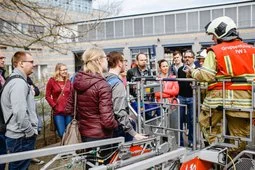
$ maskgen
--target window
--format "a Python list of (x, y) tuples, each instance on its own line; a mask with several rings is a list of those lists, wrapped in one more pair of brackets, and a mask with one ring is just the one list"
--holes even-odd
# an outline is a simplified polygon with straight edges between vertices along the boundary
[(234, 22), (237, 23), (237, 8), (235, 7), (231, 8), (226, 8), (225, 11), (225, 15), (233, 19)]
[(163, 34), (164, 32), (164, 17), (162, 16), (156, 16), (155, 15), (154, 20), (155, 34)]
[(125, 32), (125, 37), (128, 37), (133, 36), (133, 20), (131, 19), (127, 19), (129, 20), (124, 20)]
[(134, 19), (134, 32), (135, 36), (139, 36), (143, 35), (143, 19), (141, 18), (136, 18), (138, 19)]
[(174, 33), (175, 31), (175, 15), (171, 14), (173, 15), (166, 15), (165, 18), (165, 32), (168, 33)]
[(153, 33), (153, 17), (145, 17), (144, 20), (144, 35), (152, 35)]
[(43, 26), (29, 25), (28, 26), (28, 33), (33, 34), (43, 34), (44, 32), (44, 27)]
[(113, 38), (114, 38), (114, 28), (113, 21), (109, 22), (106, 22), (106, 38), (110, 39)]
[(100, 23), (97, 27), (97, 39), (100, 40), (105, 39), (105, 22)]
[(179, 32), (177, 33), (182, 32), (186, 32), (186, 13), (182, 13), (180, 14), (176, 14), (176, 32)]
[(237, 9), (239, 10), (238, 17), (238, 26), (241, 27), (250, 27), (251, 19), (251, 6), (241, 6)]
[(188, 15), (188, 31), (192, 32), (197, 31), (198, 31), (198, 12), (189, 12)]
[(204, 31), (204, 27), (211, 21), (210, 15), (210, 11), (208, 10), (206, 11), (200, 11), (200, 30), (203, 31)]
[(123, 29), (123, 21), (115, 21), (115, 37), (123, 37), (123, 32), (124, 34)]
[(223, 16), (223, 9), (213, 9), (212, 12), (212, 19), (219, 18), (217, 17)]

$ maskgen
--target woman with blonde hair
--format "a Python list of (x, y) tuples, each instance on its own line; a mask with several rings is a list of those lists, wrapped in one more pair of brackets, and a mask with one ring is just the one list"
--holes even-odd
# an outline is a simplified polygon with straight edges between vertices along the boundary
[[(113, 134), (113, 130), (117, 127), (117, 122), (114, 117), (112, 99), (112, 91), (109, 85), (103, 76), (103, 72), (108, 71), (108, 64), (106, 56), (103, 50), (97, 47), (93, 47), (86, 50), (82, 56), (84, 63), (83, 69), (76, 74), (73, 84), (73, 89), (77, 91), (77, 119), (79, 122), (79, 130), (81, 134), (83, 142), (93, 141), (102, 139), (111, 138)], [(73, 111), (74, 101), (74, 91), (68, 101), (66, 109), (69, 114)]]
[(66, 65), (62, 63), (58, 63), (55, 68), (54, 76), (50, 78), (47, 83), (46, 88), (46, 92), (45, 97), (49, 104), (52, 108), (52, 112), (56, 129), (60, 138), (62, 138), (63, 135), (68, 124), (71, 122), (72, 118), (71, 114), (67, 114), (65, 111), (66, 104), (72, 89), (71, 83), (69, 79), (69, 77), (68, 70)]

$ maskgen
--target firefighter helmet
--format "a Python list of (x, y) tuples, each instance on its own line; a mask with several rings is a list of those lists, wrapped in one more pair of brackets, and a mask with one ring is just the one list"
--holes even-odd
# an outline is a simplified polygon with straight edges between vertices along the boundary
[(231, 40), (238, 37), (238, 34), (236, 30), (236, 25), (232, 19), (226, 16), (221, 16), (223, 17), (219, 17), (208, 23), (205, 27), (206, 32), (207, 34), (211, 34), (215, 35), (217, 39), (225, 41), (230, 40)]
[(198, 52), (198, 56), (196, 57), (197, 59), (206, 58), (207, 54), (207, 50), (205, 49), (202, 50)]

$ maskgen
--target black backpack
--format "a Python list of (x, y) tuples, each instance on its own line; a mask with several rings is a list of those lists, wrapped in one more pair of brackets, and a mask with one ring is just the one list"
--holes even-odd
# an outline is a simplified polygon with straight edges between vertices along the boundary
[[(4, 133), (6, 132), (6, 128), (7, 124), (8, 124), (13, 116), (13, 114), (11, 114), (11, 115), (6, 122), (5, 122), (4, 118), (1, 103), (0, 106), (0, 133)], [(20, 75), (14, 75), (9, 77), (8, 77), (5, 83), (0, 91), (0, 102), (1, 100), (1, 96), (4, 88), (12, 79), (16, 78), (20, 78), (24, 80), (26, 83), (27, 81)]]

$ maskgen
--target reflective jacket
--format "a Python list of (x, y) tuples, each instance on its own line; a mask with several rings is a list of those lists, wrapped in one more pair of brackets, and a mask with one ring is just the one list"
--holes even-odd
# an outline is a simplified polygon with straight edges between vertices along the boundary
[[(243, 42), (239, 40), (234, 40), (236, 41), (227, 42), (223, 42), (210, 48), (209, 50), (211, 50), (215, 53), (216, 57), (217, 65), (218, 71), (217, 69), (216, 79), (230, 78), (237, 80), (248, 79), (254, 79), (255, 77), (254, 67), (255, 65), (255, 47), (254, 47)], [(228, 90), (251, 90), (251, 84), (244, 81), (239, 81), (241, 82), (226, 82), (225, 89)], [(217, 89), (222, 89), (223, 87), (223, 83), (221, 82), (215, 82), (217, 83), (212, 83), (208, 86), (208, 90)]]

